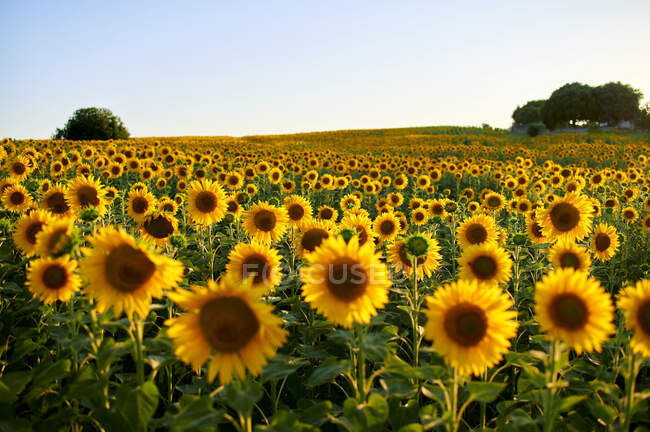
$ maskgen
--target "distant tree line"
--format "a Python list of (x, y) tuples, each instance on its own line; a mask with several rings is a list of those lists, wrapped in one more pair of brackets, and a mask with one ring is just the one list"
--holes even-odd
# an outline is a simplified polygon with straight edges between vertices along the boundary
[(642, 108), (638, 107), (643, 94), (629, 85), (617, 81), (594, 87), (581, 83), (575, 82), (566, 84), (554, 91), (548, 99), (530, 101), (514, 110), (512, 117), (517, 125), (535, 125), (536, 128), (545, 127), (550, 130), (565, 127), (572, 127), (592, 123), (606, 123), (610, 126), (615, 126), (624, 121), (629, 121), (639, 128), (649, 128), (650, 116), (650, 109), (648, 105)]
[(90, 108), (78, 108), (68, 120), (63, 129), (58, 128), (52, 136), (55, 139), (82, 140), (98, 140), (121, 139), (127, 139), (130, 135), (122, 120), (108, 109), (92, 107)]

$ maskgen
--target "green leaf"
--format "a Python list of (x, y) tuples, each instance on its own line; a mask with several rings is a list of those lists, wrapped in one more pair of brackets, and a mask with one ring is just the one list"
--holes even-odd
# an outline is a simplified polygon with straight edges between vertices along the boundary
[(275, 381), (280, 380), (290, 375), (296, 371), (301, 367), (309, 363), (306, 359), (294, 358), (284, 355), (276, 355), (263, 369), (261, 376), (262, 382)]
[(423, 432), (424, 430), (422, 425), (415, 423), (414, 423), (401, 427), (398, 432)]
[(326, 400), (315, 404), (312, 406), (304, 410), (299, 416), (300, 421), (314, 426), (319, 426), (326, 422), (328, 418), (328, 416), (332, 409), (332, 403)]
[(39, 366), (35, 368), (31, 388), (25, 397), (27, 401), (33, 399), (40, 397), (43, 391), (50, 389), (55, 381), (63, 379), (70, 370), (71, 362), (69, 359), (64, 359), (48, 364), (39, 364)]
[(319, 429), (313, 426), (300, 422), (292, 412), (281, 410), (275, 414), (271, 424), (265, 427), (258, 428), (259, 430), (271, 432), (317, 432)]
[(559, 397), (554, 400), (556, 407), (557, 412), (562, 413), (567, 411), (571, 409), (575, 405), (579, 403), (588, 397), (584, 395), (573, 395), (569, 396), (559, 398)]
[(465, 389), (469, 392), (469, 400), (489, 403), (495, 400), (505, 387), (505, 383), (490, 383), (477, 381), (467, 382)]
[(384, 431), (384, 426), (388, 418), (389, 408), (387, 401), (384, 397), (376, 393), (372, 393), (369, 397), (367, 402), (359, 405), (355, 399), (349, 398), (344, 402), (343, 409), (345, 419), (352, 427), (356, 431), (362, 432), (377, 431)]
[(18, 394), (24, 389), (31, 379), (31, 373), (27, 371), (16, 371), (5, 374), (0, 380), (0, 402), (13, 403), (16, 399)]
[(155, 384), (150, 381), (146, 381), (142, 386), (134, 387), (128, 384), (122, 384), (117, 391), (116, 398), (115, 408), (130, 425), (132, 430), (137, 431), (146, 431), (149, 422), (155, 412), (158, 405), (159, 392)]
[(350, 368), (350, 360), (338, 360), (335, 358), (328, 358), (319, 365), (312, 373), (306, 381), (306, 385), (311, 386), (317, 386), (332, 381), (341, 374), (348, 371)]
[(213, 406), (213, 401), (209, 396), (187, 395), (183, 395), (176, 405), (179, 411), (175, 414), (169, 415), (164, 424), (171, 432), (192, 431), (199, 431), (204, 432), (217, 430), (217, 423), (223, 418), (223, 412), (216, 410)]
[(234, 381), (224, 387), (222, 391), (218, 393), (218, 399), (238, 412), (246, 416), (250, 415), (255, 405), (263, 396), (263, 386), (249, 377), (244, 382), (238, 381)]
[(371, 333), (363, 336), (363, 342), (359, 348), (368, 356), (368, 359), (376, 361), (381, 361), (386, 358), (389, 352), (388, 343), (392, 336), (388, 334), (378, 333)]

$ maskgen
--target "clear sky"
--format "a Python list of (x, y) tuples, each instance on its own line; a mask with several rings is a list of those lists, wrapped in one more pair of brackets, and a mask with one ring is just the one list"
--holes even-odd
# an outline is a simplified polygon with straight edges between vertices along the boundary
[(240, 1), (58, 1), (0, 0), (0, 136), (19, 138), (46, 138), (63, 125), (74, 109), (90, 106), (107, 107), (122, 118), (133, 136), (239, 135), (340, 129), (397, 127), (452, 124), (510, 126), (512, 109), (528, 100), (548, 97), (552, 91), (566, 82), (579, 81), (593, 85), (619, 80), (640, 89), (650, 99), (650, 1), (515, 1), (509, 2), (363, 1)]

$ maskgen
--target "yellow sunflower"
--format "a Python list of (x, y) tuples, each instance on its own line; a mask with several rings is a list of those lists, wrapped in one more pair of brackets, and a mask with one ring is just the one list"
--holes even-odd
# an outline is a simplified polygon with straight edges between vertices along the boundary
[(614, 309), (609, 295), (605, 291), (597, 280), (588, 276), (587, 272), (577, 271), (572, 268), (565, 268), (556, 270), (543, 277), (541, 281), (537, 282), (535, 290), (536, 318), (540, 325), (541, 330), (546, 333), (550, 340), (562, 341), (579, 354), (593, 350), (600, 351), (602, 344), (615, 329), (613, 322)]
[(93, 207), (103, 216), (106, 212), (105, 193), (105, 189), (98, 180), (91, 177), (81, 176), (75, 178), (69, 182), (65, 194), (65, 198), (68, 205), (74, 212), (78, 214), (82, 210), (86, 208)]
[(236, 245), (228, 256), (229, 263), (226, 266), (226, 270), (229, 274), (232, 281), (240, 283), (246, 279), (252, 278), (252, 289), (260, 289), (263, 293), (267, 293), (277, 286), (281, 281), (281, 273), (280, 269), (281, 257), (277, 250), (264, 243), (254, 241), (250, 244), (242, 242)]
[(533, 244), (539, 244), (548, 243), (548, 239), (544, 235), (541, 227), (534, 216), (534, 212), (529, 212), (526, 216), (526, 228), (528, 236)]
[(112, 307), (116, 318), (125, 311), (129, 317), (135, 313), (144, 318), (149, 312), (152, 297), (161, 298), (165, 289), (172, 289), (183, 277), (183, 266), (180, 262), (148, 250), (143, 244), (138, 244), (121, 226), (117, 229), (108, 227), (100, 230), (89, 240), (91, 247), (82, 248), (84, 257), (80, 262), (80, 271), (83, 277), (88, 283), (85, 289), (97, 302), (97, 309), (101, 314)]
[(598, 259), (602, 261), (608, 261), (615, 255), (619, 247), (619, 237), (616, 231), (616, 228), (604, 223), (602, 223), (596, 227), (594, 234), (591, 240), (591, 250)]
[(493, 211), (499, 211), (504, 207), (505, 203), (505, 196), (495, 192), (491, 192), (485, 195), (484, 202), (484, 206), (489, 209)]
[(549, 260), (555, 268), (571, 268), (588, 272), (591, 265), (591, 258), (586, 248), (569, 240), (560, 240), (553, 245), (550, 249), (548, 257)]
[(157, 246), (161, 247), (169, 243), (170, 238), (178, 232), (178, 220), (170, 213), (159, 211), (151, 213), (145, 217), (140, 227), (140, 230), (144, 238), (152, 242)]
[(638, 213), (636, 209), (630, 206), (626, 207), (621, 211), (621, 215), (626, 222), (631, 223), (635, 222), (638, 218)]
[(350, 212), (347, 212), (339, 224), (339, 229), (350, 228), (355, 229), (359, 238), (359, 245), (362, 246), (369, 242), (374, 244), (374, 232), (372, 229), (372, 222), (368, 216), (364, 213), (355, 214)]
[(303, 222), (300, 226), (300, 233), (296, 240), (297, 247), (296, 252), (299, 256), (303, 258), (307, 255), (313, 252), (316, 248), (320, 246), (325, 239), (329, 238), (332, 232), (333, 226), (332, 224), (325, 221), (311, 219)]
[(388, 212), (378, 215), (373, 224), (373, 229), (376, 235), (380, 241), (391, 241), (396, 238), (400, 231), (400, 223), (399, 219), (395, 216), (393, 212), (389, 211)]
[(59, 218), (52, 220), (43, 226), (42, 230), (37, 233), (35, 239), (36, 239), (34, 251), (38, 255), (42, 257), (53, 256), (60, 256), (68, 251), (74, 235), (74, 222), (72, 218)]
[(2, 203), (7, 210), (16, 213), (22, 213), (31, 207), (33, 203), (33, 200), (28, 190), (20, 184), (14, 184), (5, 190), (2, 196)]
[(6, 168), (12, 180), (18, 183), (28, 177), (32, 170), (29, 160), (23, 156), (18, 156), (8, 163)]
[(593, 214), (593, 209), (590, 200), (583, 195), (572, 193), (568, 193), (563, 198), (555, 200), (548, 208), (537, 212), (537, 221), (542, 228), (543, 235), (551, 241), (555, 241), (559, 239), (565, 239), (575, 241), (581, 240), (590, 233)]
[(219, 283), (209, 280), (206, 287), (194, 286), (188, 291), (176, 291), (167, 295), (187, 312), (176, 318), (169, 319), (165, 323), (168, 328), (166, 333), (173, 341), (175, 355), (198, 371), (209, 360), (207, 368), (207, 378), (210, 383), (218, 376), (221, 386), (230, 383), (234, 373), (241, 379), (245, 379), (246, 369), (254, 376), (259, 375), (268, 358), (273, 357), (278, 349), (286, 341), (287, 331), (281, 328), (282, 319), (274, 315), (271, 306), (259, 300), (257, 292), (251, 288), (251, 278), (241, 283), (231, 281), (228, 277), (223, 277)]
[(446, 363), (454, 368), (462, 375), (472, 374), (479, 375), (487, 368), (496, 365), (508, 351), (511, 344), (510, 340), (516, 336), (518, 327), (517, 314), (509, 297), (498, 287), (483, 287), (475, 281), (460, 280), (438, 288), (434, 295), (427, 297), (427, 307), (424, 312), (427, 322), (424, 328), (425, 337), (433, 342), (434, 349), (444, 356)]
[(635, 286), (626, 287), (620, 295), (618, 302), (618, 306), (625, 316), (626, 326), (634, 332), (630, 341), (630, 345), (633, 351), (645, 357), (650, 357), (650, 280), (639, 280)]
[(56, 258), (40, 258), (32, 261), (28, 268), (26, 285), (31, 293), (45, 303), (50, 304), (57, 301), (68, 302), (74, 293), (79, 289), (80, 283), (79, 277), (74, 273), (77, 266), (76, 261), (72, 260), (66, 255)]
[(476, 280), (480, 283), (488, 285), (497, 285), (502, 283), (506, 283), (510, 280), (512, 272), (512, 261), (507, 251), (494, 242), (470, 246), (464, 249), (458, 261), (460, 265), (460, 279), (471, 280)]
[(497, 237), (497, 227), (493, 218), (483, 215), (475, 215), (463, 221), (457, 228), (457, 239), (462, 248), (483, 243), (496, 241)]
[(312, 207), (308, 201), (299, 195), (292, 195), (284, 198), (284, 206), (289, 217), (289, 223), (293, 226), (299, 226), (304, 221), (312, 218)]
[(302, 268), (301, 277), (303, 282), (302, 293), (308, 303), (336, 325), (350, 328), (355, 322), (363, 324), (370, 322), (371, 317), (377, 314), (377, 309), (383, 308), (388, 300), (388, 289), (391, 285), (386, 265), (380, 261), (380, 254), (375, 253), (374, 246), (370, 241), (360, 247), (358, 236), (353, 236), (347, 243), (342, 236), (328, 238), (313, 252), (306, 257), (309, 265)]
[(156, 199), (154, 195), (147, 191), (140, 191), (132, 190), (129, 194), (127, 201), (127, 213), (136, 223), (143, 223), (148, 213), (149, 213), (156, 208)]
[(187, 193), (187, 210), (190, 217), (193, 222), (203, 226), (207, 226), (222, 220), (227, 210), (226, 201), (226, 197), (222, 187), (219, 184), (207, 179), (199, 181), (192, 181), (189, 186)]
[[(424, 238), (427, 244), (425, 253), (417, 258), (417, 279), (422, 280), (424, 276), (431, 277), (440, 264), (442, 257), (440, 253), (440, 247), (437, 241), (427, 234), (421, 233), (416, 236)], [(388, 249), (388, 261), (397, 269), (402, 271), (408, 276), (412, 276), (412, 263), (411, 258), (406, 249), (406, 239), (397, 239)]]
[(322, 206), (318, 209), (317, 214), (318, 219), (326, 221), (336, 222), (336, 221), (338, 217), (338, 211), (331, 207), (326, 205)]
[(44, 210), (35, 210), (31, 212), (23, 214), (17, 221), (15, 225), (15, 230), (13, 236), (14, 244), (23, 251), (24, 254), (29, 257), (36, 253), (36, 236), (48, 223), (52, 222), (53, 218), (50, 213)]
[(286, 231), (289, 218), (285, 209), (276, 207), (266, 202), (260, 202), (253, 205), (244, 215), (243, 225), (244, 229), (249, 236), (254, 239), (265, 243), (269, 243), (278, 241), (282, 238)]

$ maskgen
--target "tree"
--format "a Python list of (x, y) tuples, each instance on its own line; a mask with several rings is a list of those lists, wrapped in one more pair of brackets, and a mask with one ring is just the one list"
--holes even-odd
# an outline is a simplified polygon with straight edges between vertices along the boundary
[(517, 106), (515, 110), (512, 115), (513, 120), (517, 123), (523, 125), (533, 123), (541, 122), (541, 109), (546, 101), (547, 100), (534, 100), (528, 102), (522, 107)]
[(605, 122), (612, 126), (616, 125), (623, 121), (633, 121), (639, 116), (639, 102), (643, 96), (640, 91), (620, 82), (610, 82), (593, 89), (598, 105), (598, 115), (596, 120), (600, 122)]
[(130, 135), (128, 131), (120, 118), (115, 115), (108, 109), (92, 107), (93, 108), (83, 108), (76, 110), (67, 122), (63, 129), (57, 129), (53, 136), (54, 139), (85, 140), (127, 139)]
[(644, 107), (639, 110), (637, 117), (635, 120), (635, 126), (639, 129), (647, 130), (650, 131), (650, 103), (646, 103)]
[(575, 82), (574, 83), (566, 84), (553, 92), (550, 97), (543, 106), (541, 110), (542, 121), (548, 129), (553, 129), (562, 124), (567, 124), (574, 125), (578, 122), (583, 121), (587, 121), (596, 119), (599, 111), (598, 101), (593, 92), (593, 88), (587, 85)]

